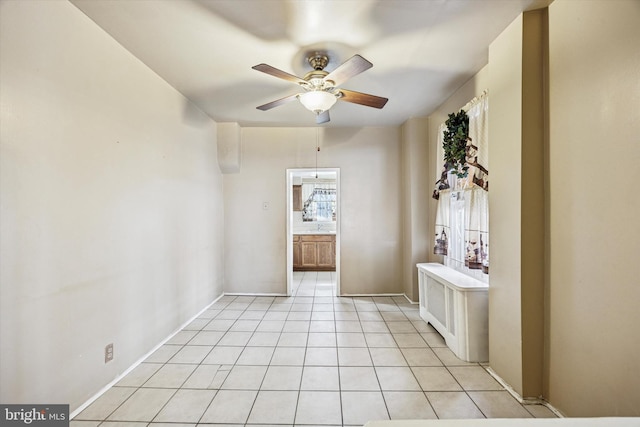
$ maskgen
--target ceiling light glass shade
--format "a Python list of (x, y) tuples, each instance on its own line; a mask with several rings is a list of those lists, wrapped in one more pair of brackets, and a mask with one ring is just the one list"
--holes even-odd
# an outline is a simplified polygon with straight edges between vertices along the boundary
[(337, 100), (337, 97), (331, 93), (319, 90), (311, 91), (300, 94), (298, 97), (303, 106), (314, 113), (319, 114), (329, 109), (334, 105)]

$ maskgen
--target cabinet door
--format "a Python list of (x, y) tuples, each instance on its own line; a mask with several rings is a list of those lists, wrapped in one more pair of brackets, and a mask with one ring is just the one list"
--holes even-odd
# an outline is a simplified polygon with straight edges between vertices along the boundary
[(301, 266), (302, 264), (301, 243), (299, 242), (294, 242), (293, 245), (293, 267), (296, 268)]
[(301, 242), (302, 262), (302, 267), (317, 267), (317, 242)]
[(333, 255), (332, 269), (335, 270), (336, 268), (336, 244), (335, 235), (334, 237), (331, 244), (332, 246), (331, 250)]
[(333, 243), (329, 241), (325, 242), (317, 242), (318, 263), (318, 267), (327, 268), (332, 267), (335, 263), (334, 258)]

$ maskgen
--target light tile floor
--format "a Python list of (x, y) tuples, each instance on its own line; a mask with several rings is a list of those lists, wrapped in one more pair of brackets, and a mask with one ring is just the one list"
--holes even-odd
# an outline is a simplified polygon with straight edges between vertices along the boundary
[(77, 416), (71, 423), (72, 427), (187, 427), (199, 424), (270, 425), (336, 425), (361, 426), (369, 420), (451, 418), (554, 417), (545, 406), (520, 404), (490, 376), (481, 364), (461, 362), (446, 346), (441, 336), (419, 317), (418, 307), (401, 296), (339, 298), (335, 296), (335, 272), (296, 272), (294, 297), (224, 296)]

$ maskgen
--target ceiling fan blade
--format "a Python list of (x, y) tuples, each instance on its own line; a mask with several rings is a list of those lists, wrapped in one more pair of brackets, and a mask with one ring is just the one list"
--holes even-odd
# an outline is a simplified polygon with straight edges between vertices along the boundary
[(263, 63), (253, 66), (252, 69), (283, 79), (294, 83), (301, 84), (306, 84), (306, 82), (300, 78), (296, 76), (283, 71), (271, 66)]
[(339, 89), (342, 95), (339, 99), (345, 101), (358, 104), (380, 109), (384, 107), (388, 100), (387, 98), (372, 95), (343, 89)]
[(298, 95), (299, 94), (293, 94), (295, 95), (290, 95), (282, 98), (257, 107), (256, 108), (260, 110), (265, 111), (292, 101), (296, 99)]
[(331, 80), (336, 87), (343, 83), (350, 78), (372, 67), (373, 64), (361, 56), (356, 54), (339, 66), (325, 77), (324, 76), (324, 81)]
[(320, 124), (325, 123), (330, 121), (329, 109), (317, 115), (316, 116), (316, 124)]

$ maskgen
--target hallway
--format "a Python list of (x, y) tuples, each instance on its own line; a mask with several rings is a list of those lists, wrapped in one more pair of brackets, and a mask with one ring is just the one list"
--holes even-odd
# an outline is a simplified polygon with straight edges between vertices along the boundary
[(438, 333), (419, 318), (418, 306), (410, 304), (403, 296), (336, 298), (334, 294), (335, 272), (301, 272), (295, 274), (294, 297), (224, 296), (77, 416), (71, 423), (72, 427), (123, 426), (158, 426), (162, 423), (201, 424), (344, 425), (362, 425), (369, 420), (395, 419), (527, 417), (553, 417), (553, 413), (541, 405), (521, 405), (490, 376), (481, 364), (460, 362), (446, 346)]
[(294, 271), (293, 275), (292, 296), (297, 297), (336, 297), (336, 271)]

